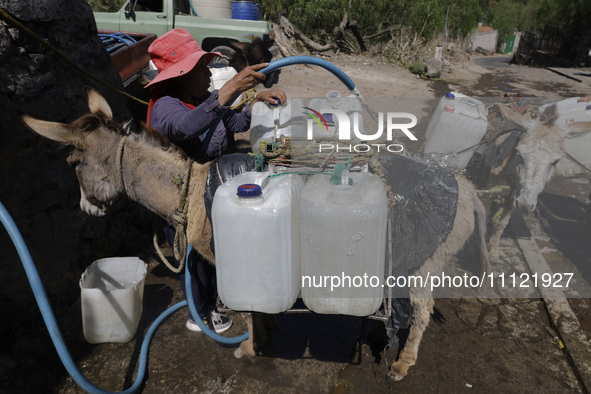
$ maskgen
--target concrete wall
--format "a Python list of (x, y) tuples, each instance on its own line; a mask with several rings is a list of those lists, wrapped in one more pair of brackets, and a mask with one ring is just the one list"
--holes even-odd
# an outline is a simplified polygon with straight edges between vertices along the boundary
[(471, 48), (473, 52), (477, 47), (480, 47), (491, 52), (495, 52), (496, 47), (498, 38), (498, 31), (494, 30), (493, 31), (483, 32), (484, 33), (477, 32), (473, 33), (471, 37), (472, 44)]

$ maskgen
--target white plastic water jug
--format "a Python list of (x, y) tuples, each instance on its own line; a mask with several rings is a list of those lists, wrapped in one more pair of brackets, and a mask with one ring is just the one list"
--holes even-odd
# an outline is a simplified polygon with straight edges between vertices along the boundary
[(353, 184), (334, 185), (329, 175), (314, 175), (307, 181), (301, 196), (300, 211), (302, 223), (302, 298), (307, 307), (316, 313), (367, 316), (375, 313), (381, 305), (383, 297), (383, 280), (385, 263), (386, 229), (388, 211), (386, 191), (381, 179), (374, 174), (361, 172), (349, 174)]
[[(218, 90), (227, 82), (233, 77), (237, 75), (237, 71), (232, 67), (228, 66), (226, 67), (210, 67), (209, 69), (212, 75), (210, 78), (210, 84), (209, 91)], [(229, 105), (230, 106), (238, 105), (242, 100), (242, 96), (239, 96), (234, 102)]]
[(210, 78), (211, 83), (210, 86), (210, 91), (217, 89), (219, 90), (224, 84), (237, 74), (237, 71), (233, 67), (228, 66), (224, 67), (211, 67), (210, 71), (212, 75)]
[[(580, 101), (580, 97), (574, 97), (557, 102), (558, 119), (555, 124), (566, 126), (574, 123), (591, 121), (591, 102)], [(566, 152), (588, 168), (591, 166), (591, 132), (564, 139)], [(557, 163), (554, 173), (560, 175), (573, 175), (587, 172), (586, 170), (569, 158), (564, 158)], [(539, 112), (543, 112), (545, 108), (552, 104), (547, 104), (539, 108)]]
[[(354, 116), (358, 116), (358, 126), (361, 134), (365, 134), (363, 120), (363, 109), (359, 100), (356, 96), (352, 95), (345, 97), (341, 97), (339, 91), (329, 91), (325, 98), (314, 98), (309, 101), (307, 107), (321, 113), (328, 124), (312, 122), (312, 133), (314, 138), (321, 138), (326, 137), (333, 138), (337, 138), (339, 134), (339, 127), (338, 118), (329, 113), (324, 113), (323, 109), (332, 109), (339, 110), (347, 114), (351, 123), (351, 127), (353, 127)], [(359, 139), (354, 137), (354, 133), (350, 133), (352, 138), (351, 143), (360, 143)]]
[(465, 168), (476, 149), (476, 145), (481, 141), (487, 131), (487, 114), (484, 104), (480, 101), (456, 92), (451, 92), (441, 98), (428, 124), (425, 136), (426, 140), (424, 150), (425, 155), (435, 154), (443, 165), (453, 170), (461, 170)]
[(269, 178), (269, 173), (248, 172), (238, 175), (217, 188), (212, 208), (212, 220), (215, 245), (216, 271), (219, 297), (228, 308), (238, 311), (254, 311), (268, 313), (279, 313), (288, 310), (295, 302), (300, 291), (301, 254), (300, 241), (299, 197), (304, 183), (298, 174), (286, 174)]
[(95, 261), (84, 271), (79, 282), (81, 290), (81, 306), (84, 336), (86, 341), (93, 344), (111, 342), (121, 343), (130, 341), (135, 335), (141, 317), (143, 302), (144, 283), (147, 270), (146, 264), (137, 257), (118, 257), (114, 258), (106, 258)]
[(261, 141), (274, 141), (282, 135), (286, 137), (306, 137), (306, 120), (304, 117), (303, 101), (299, 98), (295, 98), (287, 101), (284, 105), (272, 105), (268, 103), (260, 102), (255, 103), (251, 109), (251, 118), (250, 137), (251, 149), (254, 154), (260, 153), (260, 149)]

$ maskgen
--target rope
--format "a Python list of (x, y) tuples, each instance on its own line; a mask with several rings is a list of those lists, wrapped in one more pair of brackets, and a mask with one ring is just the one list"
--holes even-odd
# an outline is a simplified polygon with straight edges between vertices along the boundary
[[(260, 153), (255, 155), (255, 168), (258, 170), (256, 171), (264, 172), (264, 157)], [(251, 154), (250, 152), (249, 154)]]
[(123, 177), (122, 164), (123, 159), (124, 145), (128, 137), (129, 136), (123, 136), (120, 141), (118, 147), (117, 151), (116, 164), (116, 168), (118, 180), (119, 189), (124, 193), (126, 193), (125, 185)]
[(67, 57), (56, 48), (45, 41), (35, 33), (26, 27), (7, 11), (0, 7), (0, 17), (10, 24), (23, 31), (32, 37), (42, 45), (56, 54), (68, 64), (85, 75), (109, 89), (115, 92), (147, 106), (148, 103), (135, 97), (124, 91), (118, 89), (110, 85), (79, 66)]
[(252, 102), (256, 96), (256, 90), (255, 88), (251, 88), (245, 92), (246, 98), (236, 105), (230, 108), (231, 110), (235, 110), (241, 107), (247, 103), (248, 102)]
[(179, 263), (178, 267), (173, 266), (164, 255), (158, 243), (157, 228), (155, 221), (153, 223), (154, 232), (153, 239), (153, 243), (157, 253), (162, 263), (170, 270), (174, 273), (180, 273), (184, 269), (187, 252), (187, 244), (186, 233), (187, 219), (188, 201), (187, 197), (188, 193), (188, 185), (190, 181), (190, 172), (193, 162), (192, 160), (188, 160), (182, 179), (174, 181), (180, 189), (179, 206), (174, 212), (173, 217), (175, 228), (175, 236), (172, 247), (173, 252), (173, 256)]
[(567, 152), (565, 152), (568, 159), (569, 159), (581, 167), (589, 173), (591, 174), (591, 170), (582, 163)]
[[(296, 156), (303, 156), (318, 152), (320, 142), (339, 142), (338, 136), (328, 136), (312, 140), (310, 140), (304, 137), (287, 137), (281, 133), (280, 138), (274, 141), (261, 140), (259, 147), (259, 152), (267, 159), (283, 156), (291, 157)], [(374, 154), (367, 152), (354, 152), (358, 155), (364, 155), (366, 156)], [(266, 150), (269, 144), (273, 146), (273, 150)], [(307, 142), (304, 144), (293, 144), (293, 142)]]

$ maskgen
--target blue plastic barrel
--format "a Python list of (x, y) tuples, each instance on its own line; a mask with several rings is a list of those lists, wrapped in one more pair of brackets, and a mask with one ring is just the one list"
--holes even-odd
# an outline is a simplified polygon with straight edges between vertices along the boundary
[(232, 10), (232, 19), (253, 20), (260, 20), (260, 15), (259, 6), (253, 1), (234, 1), (231, 6)]

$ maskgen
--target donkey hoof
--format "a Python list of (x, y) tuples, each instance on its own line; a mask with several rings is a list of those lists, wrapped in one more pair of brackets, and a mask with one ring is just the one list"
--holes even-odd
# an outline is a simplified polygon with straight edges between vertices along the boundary
[[(247, 341), (241, 343), (239, 347), (235, 352), (235, 356), (239, 358), (243, 356), (253, 357), (257, 355), (251, 343), (248, 343), (248, 339)], [(240, 356), (237, 355), (238, 352), (240, 352)]]
[(399, 381), (403, 379), (407, 374), (408, 370), (408, 366), (404, 365), (399, 364), (401, 363), (394, 363), (391, 367), (388, 376), (396, 381)]
[(403, 379), (406, 375), (402, 375), (395, 373), (391, 371), (388, 374), (389, 377), (396, 381), (399, 381)]

